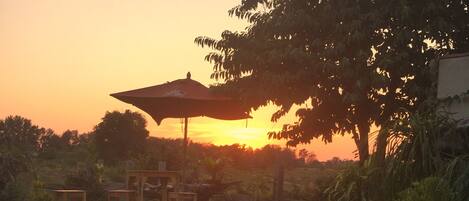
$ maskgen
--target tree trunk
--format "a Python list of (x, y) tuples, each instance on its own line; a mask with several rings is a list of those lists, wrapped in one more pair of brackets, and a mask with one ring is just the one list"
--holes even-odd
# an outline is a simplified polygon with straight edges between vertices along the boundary
[(357, 145), (359, 156), (359, 161), (361, 167), (364, 163), (369, 157), (369, 144), (368, 140), (370, 128), (367, 122), (358, 125), (359, 134), (359, 138), (358, 140), (359, 144)]
[[(363, 167), (366, 160), (368, 160), (369, 156), (369, 145), (368, 140), (370, 128), (370, 125), (366, 122), (368, 121), (362, 121), (358, 126), (359, 138), (358, 142), (359, 142), (358, 146), (359, 156), (359, 164), (362, 168)], [(361, 199), (365, 198), (365, 200), (368, 200), (369, 193), (368, 192), (368, 186), (366, 182), (366, 180), (363, 184), (361, 181), (358, 185), (361, 193)]]
[(382, 127), (382, 128), (378, 134), (377, 138), (376, 147), (376, 151), (375, 155), (376, 163), (378, 167), (384, 167), (385, 158), (386, 154), (387, 138), (389, 130), (385, 128), (384, 124)]

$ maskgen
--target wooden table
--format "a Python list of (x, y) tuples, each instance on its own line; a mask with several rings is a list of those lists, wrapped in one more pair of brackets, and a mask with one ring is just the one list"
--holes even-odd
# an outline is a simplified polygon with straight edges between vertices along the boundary
[(56, 195), (56, 200), (59, 201), (86, 201), (86, 191), (82, 190), (73, 190), (65, 189), (62, 189), (58, 190), (52, 190)]
[[(176, 171), (165, 171), (145, 170), (128, 170), (127, 173), (127, 189), (131, 190), (135, 190), (137, 195), (137, 201), (143, 201), (143, 197), (144, 185), (148, 178), (165, 178), (174, 182), (176, 187), (178, 185), (179, 173)], [(160, 199), (163, 201), (168, 201), (168, 195), (166, 187), (166, 183), (164, 183), (163, 186), (162, 198)], [(136, 188), (133, 187), (133, 183), (137, 184)]]

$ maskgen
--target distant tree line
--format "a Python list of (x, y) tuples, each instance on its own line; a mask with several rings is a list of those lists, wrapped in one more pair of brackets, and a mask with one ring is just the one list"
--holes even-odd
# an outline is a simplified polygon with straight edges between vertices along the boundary
[[(67, 130), (59, 134), (52, 130), (35, 125), (28, 119), (18, 116), (9, 116), (0, 120), (0, 199), (21, 200), (26, 198), (18, 195), (29, 195), (25, 191), (33, 191), (33, 181), (38, 181), (38, 165), (45, 161), (50, 161), (63, 166), (70, 164), (74, 167), (82, 167), (72, 174), (63, 176), (65, 181), (62, 185), (78, 188), (86, 189), (91, 192), (90, 196), (99, 199), (102, 194), (103, 186), (102, 176), (103, 171), (101, 166), (118, 167), (142, 169), (157, 169), (159, 161), (165, 161), (169, 170), (180, 170), (182, 166), (182, 139), (170, 139), (150, 137), (144, 117), (139, 113), (127, 110), (123, 112), (114, 111), (107, 113), (91, 132), (81, 133), (75, 130)], [(281, 165), (288, 168), (327, 164), (317, 162), (314, 154), (302, 149), (298, 156), (293, 149), (281, 147), (277, 145), (268, 145), (256, 149), (240, 144), (218, 146), (211, 144), (205, 144), (190, 142), (188, 149), (188, 164), (190, 171), (189, 180), (202, 180), (201, 174), (208, 175), (211, 182), (222, 181), (224, 169), (233, 168), (241, 170), (262, 169), (269, 169)], [(19, 187), (17, 184), (25, 174), (30, 176), (32, 183), (27, 188), (23, 186)], [(31, 196), (26, 199), (34, 200)]]
[[(76, 130), (66, 130), (62, 134), (58, 134), (51, 129), (48, 129), (32, 124), (31, 120), (18, 116), (10, 116), (0, 120), (0, 144), (3, 152), (16, 152), (28, 157), (37, 156), (44, 159), (56, 157), (56, 154), (78, 147), (92, 144), (96, 150), (97, 158), (107, 163), (113, 163), (138, 157), (143, 154), (149, 154), (155, 161), (160, 160), (166, 161), (176, 168), (180, 165), (182, 150), (182, 139), (176, 139), (149, 137), (149, 133), (146, 127), (146, 121), (140, 113), (128, 111), (122, 112), (107, 112), (101, 122), (97, 124), (92, 132), (86, 133), (80, 133)], [(191, 142), (189, 146), (188, 157), (194, 164), (199, 159), (207, 157), (216, 158), (223, 158), (231, 162), (234, 167), (243, 169), (256, 168), (267, 168), (278, 162), (288, 166), (302, 165), (316, 161), (316, 156), (305, 149), (299, 150), (298, 156), (294, 150), (276, 145), (268, 145), (257, 149), (241, 144), (223, 145), (219, 146), (207, 143), (199, 143)]]

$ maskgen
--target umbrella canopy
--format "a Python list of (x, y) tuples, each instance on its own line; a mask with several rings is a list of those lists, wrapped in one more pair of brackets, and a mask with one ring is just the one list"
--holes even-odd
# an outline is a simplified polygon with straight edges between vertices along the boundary
[(188, 73), (187, 78), (177, 80), (163, 84), (127, 91), (112, 94), (110, 95), (122, 101), (133, 105), (146, 112), (156, 121), (158, 125), (166, 118), (182, 118), (202, 116), (225, 120), (230, 120), (245, 119), (250, 117), (248, 113), (244, 111), (238, 101), (228, 97), (215, 94), (202, 84), (190, 78), (190, 73)]
[(182, 182), (184, 185), (185, 176), (187, 144), (188, 117), (205, 116), (218, 119), (227, 120), (233, 120), (250, 118), (249, 114), (243, 110), (239, 102), (231, 98), (212, 93), (209, 89), (200, 83), (191, 79), (190, 73), (187, 73), (187, 78), (174, 81), (159, 85), (127, 91), (112, 94), (110, 95), (122, 101), (133, 105), (149, 114), (159, 125), (164, 118), (184, 118), (184, 127), (183, 156), (184, 154), (182, 173)]

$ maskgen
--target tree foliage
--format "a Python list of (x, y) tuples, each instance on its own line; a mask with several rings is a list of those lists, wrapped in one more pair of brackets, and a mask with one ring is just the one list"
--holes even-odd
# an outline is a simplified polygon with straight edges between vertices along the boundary
[(30, 168), (32, 158), (37, 152), (39, 148), (38, 138), (45, 133), (44, 129), (32, 124), (30, 120), (24, 118), (19, 116), (10, 116), (0, 121), (0, 189), (3, 190), (10, 183), (15, 181), (18, 175), (29, 170)]
[(34, 152), (38, 150), (40, 146), (38, 142), (40, 137), (45, 133), (45, 129), (38, 126), (32, 124), (31, 120), (18, 116), (10, 116), (0, 121), (0, 143), (2, 144), (2, 148), (13, 149), (20, 149), (31, 152)]
[(127, 110), (122, 113), (117, 111), (111, 112), (107, 112), (100, 123), (95, 127), (94, 132), (97, 150), (99, 156), (108, 162), (110, 162), (121, 159), (127, 159), (132, 154), (143, 153), (145, 141), (149, 134), (149, 132), (146, 128), (146, 121), (140, 113)]
[[(53, 130), (40, 127), (21, 117), (9, 117), (4, 120), (0, 120), (0, 136), (2, 140), (0, 144), (0, 200), (15, 200), (50, 201), (44, 189), (83, 189), (87, 191), (87, 197), (93, 200), (101, 200), (105, 198), (104, 187), (112, 187), (117, 182), (125, 182), (125, 169), (157, 169), (161, 160), (167, 161), (167, 170), (180, 170), (182, 165), (182, 139), (169, 139), (150, 137), (144, 139), (144, 143), (139, 145), (146, 152), (137, 154), (116, 163), (104, 165), (98, 158), (96, 152), (96, 132), (78, 134), (78, 131), (68, 130), (58, 136)], [(295, 151), (289, 148), (283, 148), (277, 145), (267, 145), (261, 148), (254, 148), (238, 144), (217, 146), (209, 143), (203, 144), (193, 142), (188, 145), (188, 177), (186, 181), (191, 181), (198, 184), (212, 184), (208, 185), (201, 185), (196, 190), (201, 200), (207, 200), (211, 195), (223, 192), (229, 187), (230, 195), (235, 192), (246, 199), (251, 196), (269, 200), (271, 195), (271, 172), (275, 166), (282, 162), (287, 171), (295, 174), (287, 177), (286, 183), (295, 183), (294, 189), (285, 188), (285, 197), (298, 199), (308, 197), (320, 196), (323, 188), (314, 187), (314, 194), (310, 189), (309, 183), (318, 175), (322, 178), (332, 178), (336, 169), (341, 169), (337, 163), (343, 163), (338, 159), (319, 164), (321, 174), (312, 174), (308, 177), (305, 172), (313, 172), (318, 173), (319, 168), (310, 169), (295, 155)], [(116, 122), (131, 122), (124, 117), (126, 112), (114, 115)], [(105, 128), (112, 128), (103, 125), (114, 121), (108, 119), (98, 124)], [(127, 125), (133, 128), (129, 123), (114, 123), (110, 125)], [(329, 183), (331, 179), (324, 179), (321, 186)], [(125, 130), (119, 127), (107, 130)], [(9, 142), (20, 143), (15, 146)], [(114, 147), (112, 154), (117, 154)]]
[(45, 133), (41, 136), (39, 140), (40, 146), (40, 157), (52, 158), (57, 157), (57, 154), (65, 151), (69, 151), (73, 148), (79, 145), (83, 145), (87, 144), (82, 141), (88, 136), (85, 134), (80, 134), (75, 130), (67, 130), (60, 135), (56, 134), (53, 130), (47, 129)]
[(295, 112), (298, 120), (284, 126), (280, 132), (270, 133), (270, 137), (288, 139), (288, 144), (308, 143), (315, 138), (320, 138), (325, 142), (331, 142), (333, 135), (351, 133), (356, 144), (361, 162), (369, 156), (368, 140), (371, 125), (386, 126), (387, 122), (406, 115), (400, 108), (406, 108), (411, 112), (423, 99), (434, 94), (432, 79), (435, 73), (430, 66), (431, 59), (452, 52), (469, 51), (469, 14), (467, 1), (439, 0), (420, 0), (414, 1), (398, 0), (243, 0), (240, 5), (230, 10), (230, 15), (247, 20), (250, 24), (245, 31), (239, 32), (224, 31), (219, 40), (206, 37), (199, 37), (194, 40), (198, 45), (216, 50), (204, 58), (213, 64), (212, 78), (224, 80), (217, 88), (238, 96), (246, 103), (247, 109), (255, 109), (271, 102), (281, 108), (272, 115), (272, 121), (276, 121), (288, 112), (295, 105), (304, 105)]
[(47, 160), (51, 161), (55, 160), (60, 161), (60, 165), (66, 166), (73, 164), (74, 166), (85, 159), (95, 155), (87, 150), (90, 143), (90, 136), (86, 134), (79, 135), (77, 130), (67, 130), (61, 135), (57, 135), (52, 129), (48, 129), (35, 125), (28, 119), (18, 116), (9, 116), (4, 119), (0, 119), (0, 200), (14, 200), (48, 201), (52, 200), (48, 193), (43, 189), (45, 188), (40, 180), (38, 175), (45, 174), (39, 171), (50, 168), (49, 166), (43, 169), (42, 165), (47, 164), (42, 162)]

